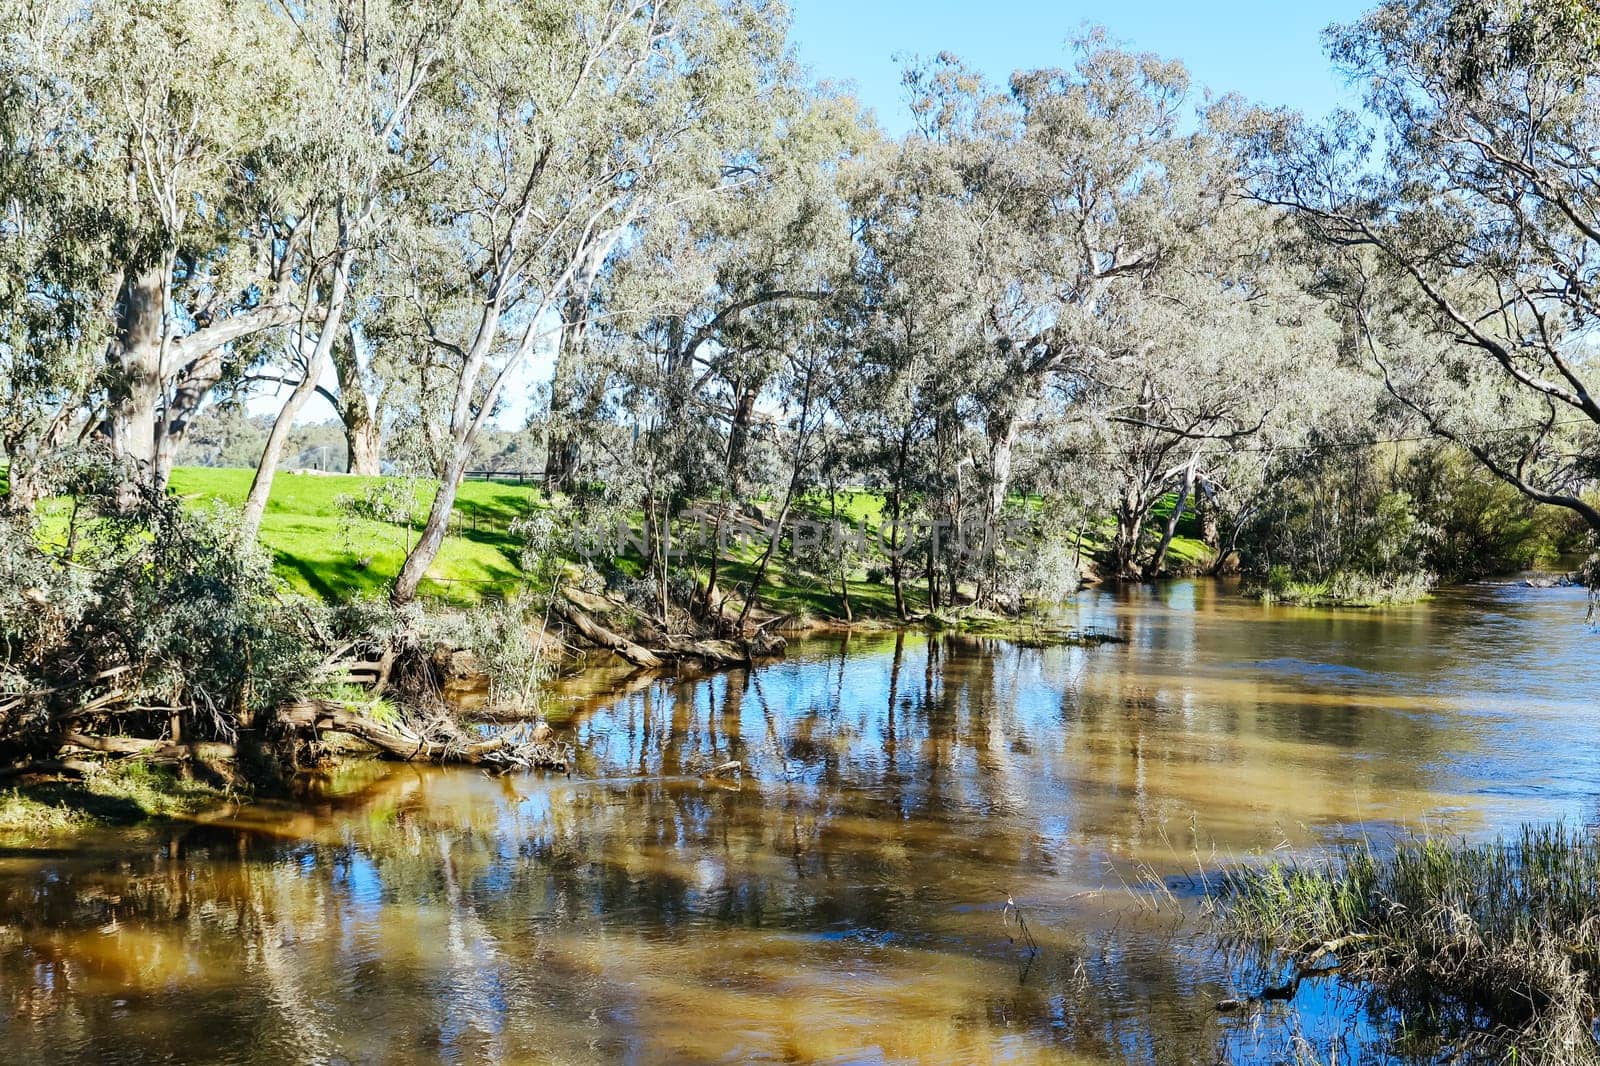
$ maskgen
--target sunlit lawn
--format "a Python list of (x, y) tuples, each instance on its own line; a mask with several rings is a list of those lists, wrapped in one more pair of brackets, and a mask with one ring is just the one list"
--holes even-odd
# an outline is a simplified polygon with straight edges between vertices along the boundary
[[(294, 591), (330, 598), (381, 593), (393, 581), (418, 534), (437, 485), (429, 479), (400, 482), (346, 475), (283, 473), (276, 478), (261, 530), (261, 542), (274, 553), (279, 573)], [(460, 486), (449, 534), (423, 586), (424, 595), (454, 603), (468, 603), (514, 591), (520, 579), (521, 540), (510, 530), (515, 521), (546, 503), (535, 484), (472, 480)], [(805, 573), (778, 557), (768, 570), (762, 601), (774, 610), (830, 617), (844, 615), (836, 574)], [(235, 508), (243, 503), (253, 472), (247, 469), (190, 467), (173, 471), (171, 491), (201, 507), (209, 500)], [(824, 493), (807, 497), (796, 510), (818, 519), (829, 520), (837, 509), (839, 520), (875, 533), (886, 519), (884, 496), (869, 490), (841, 490), (835, 506)], [(851, 607), (857, 617), (892, 617), (896, 611), (885, 559), (861, 559), (850, 574)], [(386, 485), (395, 492), (409, 490), (414, 499), (412, 526), (351, 515), (350, 503)], [(763, 545), (758, 536), (736, 543), (722, 565), (722, 584), (728, 589), (752, 579)], [(1174, 565), (1189, 566), (1205, 559), (1192, 511), (1183, 521), (1169, 554)], [(1112, 528), (1102, 521), (1086, 529), (1082, 547), (1086, 556), (1107, 547)], [(908, 607), (915, 612), (924, 608), (925, 586), (909, 577), (905, 585)], [(623, 573), (640, 574), (641, 559), (626, 554), (615, 562)], [(1151, 527), (1163, 522), (1172, 504), (1165, 501), (1152, 517)], [(777, 504), (767, 500), (765, 510), (775, 514)]]

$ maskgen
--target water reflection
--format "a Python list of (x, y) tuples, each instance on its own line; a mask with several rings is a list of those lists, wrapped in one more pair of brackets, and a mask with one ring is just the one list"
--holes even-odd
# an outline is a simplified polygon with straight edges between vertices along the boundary
[[(1175, 912), (1149, 913), (1127, 888), (1152, 873), (1182, 895), (1193, 870), (1260, 848), (1301, 847), (1422, 822), (1478, 834), (1530, 817), (1592, 818), (1599, 766), (1569, 738), (1593, 729), (1597, 677), (1576, 596), (1508, 589), (1453, 593), (1428, 606), (1378, 614), (1264, 610), (1208, 583), (1085, 597), (1074, 621), (1119, 633), (1125, 645), (1034, 649), (946, 635), (884, 634), (805, 644), (787, 661), (749, 672), (605, 681), (610, 695), (574, 691), (566, 704), (586, 763), (574, 780), (363, 766), (294, 808), (257, 807), (213, 824), (95, 838), (83, 854), (0, 850), (0, 1030), (10, 1061), (691, 1062), (724, 1061), (1274, 1061), (1299, 1034), (1318, 1047), (1345, 1035), (1346, 1011), (1218, 1015), (1234, 975)], [(700, 772), (730, 758), (747, 767), (740, 784), (700, 781)], [(1008, 897), (1023, 910), (1037, 953), (1004, 918)]]

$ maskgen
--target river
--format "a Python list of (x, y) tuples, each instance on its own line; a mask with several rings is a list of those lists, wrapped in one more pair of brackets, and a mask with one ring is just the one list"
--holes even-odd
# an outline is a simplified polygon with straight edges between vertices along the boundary
[[(1101, 648), (1042, 647), (917, 632), (806, 640), (761, 669), (617, 683), (608, 673), (560, 689), (552, 710), (584, 754), (574, 777), (505, 776), (368, 763), (308, 784), (302, 803), (249, 806), (196, 824), (90, 834), (58, 847), (16, 840), (0, 848), (0, 1059), (9, 1062), (465, 1063), (488, 1062), (1272, 1062), (1290, 1056), (1298, 1039), (1322, 1056), (1380, 1039), (1341, 990), (1305, 986), (1293, 1006), (1219, 1014), (1216, 1001), (1251, 989), (1200, 919), (1205, 871), (1270, 852), (1308, 855), (1350, 839), (1425, 829), (1483, 837), (1531, 820), (1600, 821), (1600, 637), (1584, 627), (1582, 591), (1481, 586), (1443, 591), (1430, 603), (1375, 612), (1264, 607), (1204, 580), (1081, 595), (1070, 621), (1122, 638)], [(742, 780), (701, 781), (709, 766), (737, 758)]]

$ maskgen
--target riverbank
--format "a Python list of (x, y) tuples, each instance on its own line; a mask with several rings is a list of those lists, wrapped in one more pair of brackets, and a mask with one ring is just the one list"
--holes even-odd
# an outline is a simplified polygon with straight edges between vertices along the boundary
[[(293, 592), (328, 600), (384, 593), (401, 567), (434, 491), (433, 480), (288, 471), (275, 482), (260, 532), (261, 544), (273, 554), (276, 572)], [(422, 589), (428, 599), (458, 607), (514, 595), (524, 583), (524, 538), (514, 527), (518, 521), (547, 510), (549, 502), (537, 484), (520, 480), (471, 479), (461, 485), (446, 539)], [(828, 622), (853, 621), (900, 622), (886, 559), (872, 551), (852, 563), (841, 590), (837, 575), (822, 575), (779, 561), (766, 572), (762, 603), (776, 613)], [(252, 472), (248, 469), (183, 467), (174, 470), (170, 489), (195, 507), (217, 504), (237, 508), (246, 497)], [(874, 492), (840, 490), (838, 518), (867, 532), (869, 545), (888, 540), (883, 496)], [(1180, 524), (1166, 554), (1172, 574), (1198, 573), (1212, 554), (1200, 538), (1197, 520), (1189, 514)], [(763, 545), (757, 540), (735, 540), (722, 562), (721, 583), (730, 587), (753, 579)], [(1110, 546), (1111, 524), (1105, 520), (1089, 526), (1075, 544), (1076, 563), (1087, 572)], [(926, 589), (920, 581), (906, 580), (902, 589), (909, 615), (920, 616), (927, 612)], [(625, 550), (612, 561), (621, 576), (639, 578), (643, 568), (638, 557)], [(805, 508), (827, 519), (833, 509), (811, 500)], [(1162, 501), (1154, 511), (1158, 520), (1170, 513), (1171, 501)]]
[[(432, 744), (459, 748), (491, 741), (498, 730), (511, 730), (514, 749), (527, 740), (552, 748), (563, 767), (572, 767), (579, 756), (565, 727), (523, 737), (514, 730), (540, 729), (544, 699), (525, 702), (527, 691), (582, 691), (593, 705), (637, 691), (663, 677), (697, 678), (756, 667), (748, 651), (724, 641), (677, 638), (652, 650), (641, 643), (660, 637), (646, 619), (620, 597), (572, 592), (588, 613), (587, 625), (601, 627), (598, 641), (577, 632), (538, 634), (538, 620), (500, 609), (478, 622), (443, 622), (429, 633), (477, 634), (485, 655), (434, 643), (438, 637), (415, 634), (404, 641), (433, 649), (409, 667), (425, 671), (421, 690), (446, 694), (466, 717), (445, 736), (436, 706), (408, 725), (409, 711), (372, 686), (386, 667), (374, 646), (324, 670), (344, 680), (323, 684), (321, 697), (289, 715), (311, 744), (296, 758), (314, 763), (330, 751), (352, 751), (383, 759), (432, 758)], [(181, 761), (137, 770), (138, 780), (120, 783), (113, 774), (78, 783), (60, 775), (11, 795), (9, 812), (0, 827), (25, 832), (30, 825), (49, 832), (191, 812), (193, 807), (249, 794), (241, 785), (207, 784), (195, 779), (218, 781), (213, 769)], [(1089, 592), (1051, 616), (1017, 619), (969, 609), (929, 616), (907, 629), (880, 621), (817, 623), (785, 634), (803, 642), (819, 634), (874, 643), (889, 640), (925, 641), (944, 635), (1001, 641), (1027, 648), (1092, 647), (1147, 639), (1123, 615), (1084, 611), (1084, 603), (1105, 601), (1108, 591)], [(1201, 589), (1232, 616), (1267, 618), (1255, 601), (1231, 592), (1232, 583), (1181, 581), (1166, 585), (1129, 586), (1116, 594), (1133, 602), (1178, 600)], [(1580, 589), (1515, 587), (1542, 598), (1578, 596)], [(491, 690), (497, 684), (510, 687), (512, 704), (496, 704)], [(124, 767), (137, 742), (128, 741), (129, 750), (97, 766)], [(531, 764), (490, 760), (490, 769), (513, 769)], [(1574, 602), (1572, 624), (1581, 619), (1581, 600)], [(528, 643), (520, 653), (512, 647), (518, 634)], [(1448, 602), (1468, 590), (1444, 590)], [(388, 747), (369, 742), (379, 730)], [(473, 722), (495, 723), (483, 732)], [(1384, 626), (1382, 612), (1372, 622)]]

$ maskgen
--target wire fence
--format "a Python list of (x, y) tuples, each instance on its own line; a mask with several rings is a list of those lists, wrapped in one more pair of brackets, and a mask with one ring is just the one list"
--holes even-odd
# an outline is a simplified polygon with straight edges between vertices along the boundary
[(507, 481), (521, 484), (542, 482), (544, 478), (544, 470), (497, 470), (481, 469), (465, 471), (464, 478), (468, 480)]

